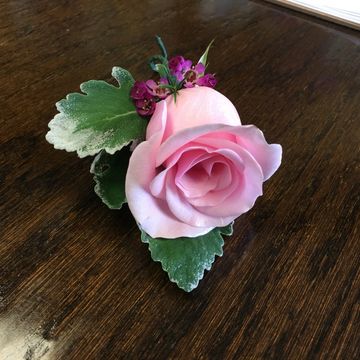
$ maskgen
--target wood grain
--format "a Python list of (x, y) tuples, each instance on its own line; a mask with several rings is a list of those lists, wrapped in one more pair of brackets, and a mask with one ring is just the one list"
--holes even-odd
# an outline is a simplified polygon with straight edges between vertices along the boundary
[[(47, 1), (14, 0), (0, 3), (0, 359), (332, 359), (359, 359), (360, 246), (359, 241), (360, 33), (260, 2), (236, 1), (172, 1), (132, 2), (109, 0)], [(76, 155), (54, 150), (44, 139), (48, 122), (56, 112), (54, 103), (69, 92), (78, 91), (80, 83), (89, 79), (109, 79), (112, 65), (129, 68), (137, 79), (145, 79), (151, 75), (145, 64), (147, 57), (157, 52), (154, 34), (161, 34), (170, 52), (197, 59), (210, 40), (217, 37), (210, 55), (210, 69), (216, 72), (219, 82), (217, 88), (232, 100), (240, 112), (243, 123), (253, 123), (261, 128), (269, 141), (282, 144), (284, 151), (283, 165), (265, 186), (264, 195), (251, 211), (237, 219), (234, 235), (226, 240), (223, 257), (218, 259), (195, 291), (187, 295), (170, 282), (158, 263), (153, 263), (127, 208), (120, 211), (109, 211), (92, 191), (93, 183), (89, 170), (91, 159), (78, 159)]]

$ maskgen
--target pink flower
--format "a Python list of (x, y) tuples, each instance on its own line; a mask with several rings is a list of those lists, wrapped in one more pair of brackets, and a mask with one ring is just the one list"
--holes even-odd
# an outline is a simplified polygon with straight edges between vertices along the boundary
[(158, 83), (151, 79), (146, 81), (146, 85), (148, 89), (148, 91), (151, 95), (160, 99), (164, 99), (170, 94), (170, 90), (169, 89), (160, 87), (162, 85), (168, 85), (168, 83), (167, 79), (161, 78)]
[(148, 94), (148, 90), (145, 82), (141, 81), (136, 81), (133, 86), (130, 92), (130, 97), (134, 100), (139, 100), (144, 99), (147, 94)]
[(206, 233), (217, 227), (226, 225), (251, 208), (258, 196), (262, 195), (262, 185), (277, 169), (281, 162), (282, 149), (280, 145), (267, 143), (261, 131), (253, 125), (241, 125), (239, 116), (234, 106), (224, 95), (209, 87), (195, 87), (180, 90), (175, 103), (172, 95), (158, 103), (147, 129), (146, 140), (138, 145), (131, 156), (126, 179), (126, 195), (130, 209), (140, 227), (152, 237), (176, 238), (181, 237), (195, 237)]
[(207, 74), (197, 79), (197, 80), (196, 84), (200, 86), (205, 86), (209, 87), (214, 88), (217, 82), (217, 81), (214, 75), (212, 74)]
[(133, 101), (135, 105), (137, 111), (139, 115), (144, 116), (149, 116), (153, 114), (155, 110), (156, 105), (154, 96), (150, 92), (150, 90), (145, 82), (136, 81), (133, 86), (130, 92), (130, 97)]
[(149, 94), (145, 94), (143, 99), (135, 100), (134, 101), (136, 109), (139, 115), (144, 116), (149, 116), (153, 114), (155, 110), (156, 104), (154, 98)]
[(205, 68), (206, 67), (202, 64), (200, 63), (195, 66), (192, 66), (191, 69), (187, 70), (185, 74), (184, 73), (184, 78), (185, 82), (184, 83), (184, 87), (190, 87), (188, 88), (194, 87), (195, 84), (197, 84), (197, 81), (201, 75), (202, 74), (204, 74)]
[(168, 64), (171, 74), (176, 77), (176, 79), (180, 82), (184, 79), (184, 75), (187, 71), (191, 69), (192, 64), (191, 60), (187, 60), (183, 57), (178, 55), (170, 59)]

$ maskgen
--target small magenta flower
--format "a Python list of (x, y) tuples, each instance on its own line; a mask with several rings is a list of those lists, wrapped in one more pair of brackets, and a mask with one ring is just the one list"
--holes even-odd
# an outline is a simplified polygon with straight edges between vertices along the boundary
[(137, 109), (138, 114), (142, 116), (149, 116), (153, 114), (155, 110), (156, 105), (154, 97), (148, 93), (141, 99), (137, 100), (135, 100), (136, 111)]
[(145, 81), (136, 81), (133, 86), (130, 92), (130, 96), (134, 102), (137, 111), (139, 115), (146, 116), (152, 115), (155, 109), (156, 103), (155, 105), (155, 100), (154, 96), (150, 93)]
[(168, 85), (168, 80), (165, 78), (161, 78), (159, 82), (155, 82), (154, 80), (148, 80), (146, 81), (146, 85), (148, 89), (148, 92), (152, 95), (159, 98), (160, 99), (164, 99), (170, 94), (170, 90), (168, 88), (164, 88), (160, 86), (163, 85)]
[(145, 94), (149, 93), (145, 82), (143, 81), (135, 81), (135, 82), (130, 92), (130, 97), (135, 100), (139, 100), (144, 98)]
[(168, 61), (168, 65), (171, 72), (174, 73), (178, 71), (180, 71), (182, 62), (184, 61), (184, 59), (183, 57), (178, 55), (173, 57)]
[(184, 83), (184, 87), (189, 88), (194, 87), (197, 83), (197, 82), (201, 75), (202, 76), (205, 70), (205, 66), (201, 63), (196, 64), (198, 65), (193, 66), (184, 74), (184, 78), (185, 82)]
[(196, 84), (200, 86), (204, 86), (212, 88), (216, 87), (217, 81), (214, 75), (212, 74), (207, 74), (197, 79)]
[(184, 59), (184, 57), (178, 55), (170, 59), (168, 63), (169, 69), (171, 74), (176, 77), (177, 81), (180, 82), (184, 80), (184, 75), (187, 71), (191, 69), (192, 62), (189, 60)]
[(185, 61), (184, 57), (179, 55), (173, 57), (168, 61), (168, 65), (171, 72), (174, 73), (182, 70), (182, 67)]

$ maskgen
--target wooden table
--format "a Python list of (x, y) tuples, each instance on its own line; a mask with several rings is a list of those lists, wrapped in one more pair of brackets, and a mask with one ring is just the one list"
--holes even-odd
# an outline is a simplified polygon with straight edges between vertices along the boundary
[[(0, 6), (0, 122), (0, 192), (0, 359), (292, 359), (360, 359), (359, 334), (359, 189), (360, 33), (259, 1), (114, 1), (89, 0), (27, 1), (3, 1)], [(265, 185), (265, 191), (252, 210), (235, 221), (235, 235), (226, 239), (223, 258), (219, 258), (196, 290), (188, 295), (170, 282), (158, 263), (152, 262), (146, 245), (141, 243), (136, 225), (127, 208), (120, 211), (109, 211), (93, 192), (93, 181), (89, 171), (91, 159), (79, 159), (75, 154), (54, 150), (44, 139), (48, 122), (56, 112), (54, 103), (69, 92), (78, 91), (80, 82), (90, 79), (109, 79), (112, 65), (129, 68), (137, 79), (150, 77), (146, 64), (147, 57), (157, 52), (154, 34), (161, 34), (170, 52), (197, 59), (211, 39), (217, 37), (210, 54), (210, 68), (217, 73), (219, 90), (231, 99), (237, 107), (244, 123), (254, 123), (264, 131), (269, 141), (282, 144), (284, 151), (283, 163), (276, 175)]]

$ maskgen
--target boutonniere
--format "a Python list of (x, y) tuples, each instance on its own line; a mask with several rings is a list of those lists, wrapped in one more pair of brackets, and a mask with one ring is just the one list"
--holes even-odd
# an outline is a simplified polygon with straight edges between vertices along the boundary
[(104, 81), (91, 80), (79, 85), (82, 93), (71, 93), (55, 105), (59, 112), (50, 122), (46, 139), (57, 149), (76, 151), (79, 157), (95, 156), (91, 168), (95, 183), (95, 192), (110, 209), (119, 209), (127, 202), (139, 228), (141, 240), (148, 245), (153, 261), (159, 261), (171, 280), (185, 291), (190, 291), (197, 287), (206, 270), (210, 270), (216, 256), (222, 256), (224, 243), (223, 235), (232, 235), (232, 225), (235, 219), (252, 208), (257, 198), (262, 195), (263, 182), (272, 176), (281, 163), (282, 147), (277, 144), (268, 144), (261, 130), (253, 125), (242, 125), (237, 110), (229, 99), (214, 89), (217, 81), (215, 75), (207, 70), (207, 60), (210, 44), (197, 63), (180, 56), (169, 57), (162, 40), (156, 37), (162, 53), (150, 58), (149, 64), (154, 73), (153, 78), (146, 81), (135, 81), (128, 71), (119, 67), (113, 67), (112, 75), (118, 83), (116, 87)]

